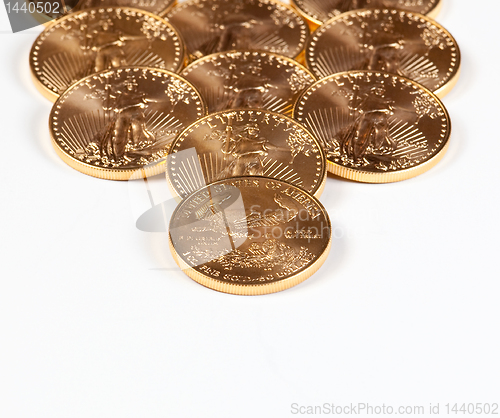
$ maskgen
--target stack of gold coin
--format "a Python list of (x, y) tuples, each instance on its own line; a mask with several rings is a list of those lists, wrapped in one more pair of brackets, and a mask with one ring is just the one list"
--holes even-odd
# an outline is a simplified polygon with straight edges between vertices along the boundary
[(298, 284), (316, 271), (326, 259), (331, 245), (330, 219), (318, 199), (325, 186), (327, 170), (343, 178), (372, 183), (399, 181), (421, 174), (437, 163), (446, 151), (450, 134), (450, 118), (439, 98), (449, 92), (459, 77), (460, 51), (452, 35), (425, 14), (435, 16), (441, 4), (438, 0), (411, 2), (400, 0), (294, 0), (292, 7), (273, 0), (188, 0), (175, 5), (173, 1), (141, 2), (142, 10), (121, 6), (124, 1), (85, 0), (49, 25), (35, 41), (29, 58), (35, 84), (48, 99), (55, 100), (50, 117), (50, 131), (56, 152), (70, 166), (86, 174), (106, 179), (123, 180), (165, 173), (169, 189), (180, 202), (170, 221), (170, 247), (175, 260), (188, 276), (207, 287), (227, 293), (253, 295), (276, 292)]

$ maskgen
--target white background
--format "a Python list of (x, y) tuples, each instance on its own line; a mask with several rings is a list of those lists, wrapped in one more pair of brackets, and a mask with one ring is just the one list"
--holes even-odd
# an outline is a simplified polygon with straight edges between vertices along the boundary
[(498, 52), (500, 3), (496, 1), (445, 0), (438, 19), (456, 38), (462, 51), (462, 73), (458, 85), (444, 100), (452, 118), (453, 130), (449, 151), (438, 166), (414, 179), (388, 185), (368, 185), (329, 178), (321, 201), (329, 211), (336, 234), (330, 256), (319, 272), (303, 283), (281, 293), (257, 297), (242, 297), (218, 293), (198, 285), (176, 268), (162, 234), (150, 234), (137, 230), (128, 183), (94, 179), (64, 165), (51, 147), (47, 124), (51, 104), (37, 92), (30, 79), (28, 53), (41, 27), (12, 35), (3, 5), (0, 14), (1, 99), (0, 264), (0, 417), (260, 417), (292, 417), (291, 404), (306, 405), (368, 403), (375, 405), (426, 405), (440, 401), (443, 412), (445, 403), (500, 402), (500, 280), (499, 265), (500, 165)]

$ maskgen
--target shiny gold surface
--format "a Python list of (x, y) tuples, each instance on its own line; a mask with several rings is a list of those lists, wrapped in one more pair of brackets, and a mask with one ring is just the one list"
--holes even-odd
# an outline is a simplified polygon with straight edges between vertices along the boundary
[(46, 97), (53, 101), (73, 83), (93, 73), (112, 68), (127, 66), (146, 66), (176, 72), (180, 70), (184, 64), (184, 47), (180, 37), (170, 23), (159, 17), (141, 10), (126, 8), (108, 8), (106, 9), (91, 9), (70, 14), (52, 23), (39, 35), (32, 47), (30, 55), (30, 67), (35, 84)]
[(193, 86), (174, 73), (141, 67), (108, 70), (89, 76), (75, 84), (61, 95), (52, 108), (49, 123), (53, 144), (59, 156), (70, 166), (86, 174), (105, 179), (120, 180), (127, 180), (138, 170), (143, 169), (143, 175), (151, 175), (158, 174), (164, 170), (164, 165), (157, 165), (167, 153), (172, 140), (185, 128), (198, 119), (205, 115), (205, 108), (199, 94)]
[(257, 50), (275, 53), (291, 58), (297, 58), (302, 54), (306, 39), (309, 34), (308, 24), (290, 7), (280, 2), (272, 0), (191, 0), (179, 4), (172, 8), (166, 15), (169, 21), (178, 29), (184, 40), (191, 60), (197, 59), (210, 54), (232, 50)]
[(385, 71), (409, 78), (421, 84), (441, 97), (451, 90), (458, 79), (460, 64), (460, 53), (457, 43), (449, 32), (433, 20), (419, 14), (396, 10), (380, 9), (368, 9), (347, 12), (328, 21), (316, 30), (308, 40), (306, 48), (306, 62), (309, 69), (319, 78), (341, 72), (353, 70)]
[(75, 10), (80, 10), (101, 7), (125, 7), (143, 10), (160, 16), (168, 11), (176, 2), (176, 0), (80, 0), (77, 5)]
[[(60, 5), (53, 12), (40, 14), (40, 22), (47, 25), (51, 23), (48, 19), (59, 19), (70, 13), (92, 8), (97, 8), (120, 7), (139, 9), (161, 16), (167, 13), (169, 9), (176, 4), (176, 0), (79, 0), (57, 0), (49, 2), (53, 5)], [(26, 0), (37, 5), (38, 0)]]
[(357, 9), (376, 8), (399, 9), (422, 14), (427, 15), (432, 18), (437, 17), (442, 5), (441, 0), (291, 0), (292, 4), (307, 21), (311, 23), (312, 28), (319, 26), (331, 18), (339, 15), (345, 12)]
[(257, 295), (277, 292), (291, 287), (303, 281), (313, 274), (326, 260), (331, 244), (331, 225), (328, 215), (320, 202), (302, 190), (286, 183), (260, 177), (243, 177), (245, 178), (223, 180), (208, 186), (190, 195), (180, 203), (172, 216), (170, 224), (170, 248), (177, 263), (190, 278), (205, 286), (222, 292), (243, 295)]
[[(326, 162), (323, 150), (314, 137), (297, 122), (285, 116), (264, 110), (253, 109), (221, 112), (209, 115), (190, 126), (174, 140), (167, 166), (166, 175), (171, 187), (177, 195), (183, 197), (207, 184), (230, 177), (253, 176), (263, 176), (287, 182), (317, 196), (321, 194), (326, 178)], [(195, 147), (198, 161), (187, 160), (178, 152)]]
[(326, 152), (328, 163), (328, 170), (337, 175), (354, 180), (373, 183), (393, 182), (410, 178), (427, 171), (441, 159), (447, 148), (451, 127), (449, 116), (443, 104), (434, 94), (420, 85), (408, 79), (390, 74), (365, 71), (354, 71), (330, 76), (319, 81), (305, 91), (294, 108), (294, 117), (316, 135)]
[(285, 114), (291, 116), (293, 105), (303, 90), (313, 84), (317, 80), (309, 71), (292, 59), (266, 52), (232, 51), (231, 52), (217, 53), (199, 59), (184, 69), (181, 74), (197, 88), (207, 104), (209, 113), (236, 108), (261, 108)]

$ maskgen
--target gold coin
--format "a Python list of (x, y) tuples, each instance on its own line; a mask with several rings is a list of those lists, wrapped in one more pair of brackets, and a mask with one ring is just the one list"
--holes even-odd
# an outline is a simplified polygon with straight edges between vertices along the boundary
[(334, 174), (353, 180), (372, 183), (383, 183), (407, 179), (423, 173), (435, 165), (443, 156), (447, 148), (451, 127), (449, 116), (443, 104), (433, 93), (417, 83), (406, 78), (386, 73), (363, 71), (353, 71), (332, 75), (319, 81), (304, 92), (297, 102), (294, 109), (294, 118), (305, 125), (319, 140), (327, 154), (327, 168)]
[(35, 5), (35, 10), (39, 10), (39, 14), (42, 18), (40, 21), (45, 24), (50, 24), (50, 20), (58, 19), (70, 13), (86, 9), (95, 8), (122, 7), (133, 8), (146, 11), (160, 16), (164, 15), (176, 2), (176, 0), (79, 0), (59, 0), (43, 2), (36, 0), (26, 0)]
[(191, 0), (179, 4), (171, 9), (166, 15), (168, 19), (180, 32), (185, 42), (191, 60), (197, 59), (210, 54), (232, 50), (257, 50), (275, 53), (291, 58), (296, 58), (303, 53), (305, 42), (309, 32), (308, 24), (290, 7), (275, 0)]
[(256, 295), (272, 293), (287, 289), (303, 281), (316, 272), (326, 259), (331, 245), (331, 224), (327, 213), (319, 201), (302, 190), (284, 182), (258, 177), (241, 177), (243, 178), (221, 180), (192, 194), (182, 201), (173, 213), (169, 226), (170, 248), (176, 262), (187, 275), (197, 282), (212, 289), (227, 293), (243, 295)]
[(383, 71), (400, 75), (416, 81), (442, 97), (450, 91), (458, 79), (460, 66), (460, 54), (458, 46), (451, 34), (433, 20), (419, 14), (395, 10), (366, 9), (347, 12), (326, 22), (309, 38), (306, 49), (306, 62), (309, 69), (319, 78), (344, 71), (359, 70)]
[(199, 59), (184, 69), (181, 74), (197, 88), (207, 104), (209, 113), (230, 109), (241, 108), (262, 108), (291, 116), (293, 105), (296, 100), (303, 90), (313, 84), (316, 80), (312, 74), (294, 60), (271, 53), (253, 51), (233, 51), (213, 54)]
[[(191, 125), (174, 140), (167, 163), (166, 176), (172, 190), (179, 196), (184, 197), (207, 184), (230, 177), (253, 176), (263, 176), (289, 183), (304, 190), (310, 194), (317, 196), (321, 195), (326, 179), (326, 160), (321, 147), (315, 138), (298, 123), (292, 119), (277, 113), (256, 109), (247, 109), (222, 112), (211, 114)], [(194, 148), (195, 154), (181, 152)]]
[(433, 19), (437, 16), (442, 5), (441, 0), (291, 0), (292, 4), (307, 21), (311, 23), (312, 28), (319, 26), (331, 18), (351, 10), (369, 8), (376, 8), (399, 9), (422, 14), (427, 15)]
[(160, 16), (166, 13), (176, 2), (176, 0), (80, 0), (75, 10), (80, 10), (101, 7), (128, 7), (143, 10)]
[(182, 41), (170, 23), (159, 17), (147, 12), (128, 8), (91, 9), (66, 15), (49, 26), (39, 35), (32, 47), (30, 55), (30, 67), (35, 84), (46, 97), (53, 101), (73, 83), (93, 73), (112, 68), (127, 66), (146, 66), (176, 72), (180, 70), (184, 64), (184, 49)]
[(196, 89), (181, 77), (171, 72), (141, 67), (126, 67), (101, 72), (87, 77), (73, 85), (61, 95), (52, 108), (49, 122), (52, 141), (58, 155), (70, 166), (86, 174), (105, 179), (120, 180), (127, 180), (140, 169), (143, 176), (159, 174), (164, 170), (163, 158), (167, 153), (173, 139), (185, 128), (198, 119), (205, 115), (205, 107)]

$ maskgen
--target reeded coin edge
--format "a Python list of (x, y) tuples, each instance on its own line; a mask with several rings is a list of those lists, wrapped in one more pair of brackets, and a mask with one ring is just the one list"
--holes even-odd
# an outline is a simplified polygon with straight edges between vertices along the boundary
[[(109, 180), (127, 180), (138, 177), (139, 170), (143, 178), (161, 174), (165, 171), (164, 156), (157, 163), (150, 163), (145, 167), (137, 167), (133, 169), (125, 168), (127, 169), (99, 167), (88, 164), (77, 159), (65, 152), (57, 140), (53, 128), (55, 114), (60, 110), (60, 103), (66, 100), (66, 96), (88, 79), (94, 78), (102, 74), (118, 70), (123, 71), (146, 70), (164, 73), (173, 77), (181, 80), (191, 87), (198, 96), (199, 102), (199, 106), (202, 114), (201, 119), (206, 115), (206, 106), (197, 89), (189, 82), (175, 73), (165, 70), (147, 67), (122, 67), (112, 70), (107, 70), (89, 75), (70, 86), (57, 100), (52, 107), (49, 117), (49, 130), (52, 144), (59, 157), (68, 165), (76, 170), (93, 177)], [(168, 155), (168, 148), (165, 155)]]
[[(461, 53), (457, 41), (449, 31), (433, 19), (426, 15), (414, 12), (411, 12), (399, 9), (375, 8), (365, 8), (345, 12), (337, 16), (331, 18), (326, 21), (313, 32), (307, 40), (304, 50), (305, 65), (314, 75), (316, 79), (323, 78), (316, 74), (315, 69), (316, 65), (313, 60), (313, 54), (314, 46), (311, 46), (312, 43), (316, 43), (323, 33), (329, 29), (332, 24), (336, 24), (339, 20), (358, 15), (367, 12), (389, 12), (394, 15), (402, 13), (410, 18), (414, 16), (435, 27), (442, 31), (453, 44), (454, 49), (451, 53), (452, 58), (450, 66), (447, 70), (448, 79), (443, 79), (442, 85), (438, 86), (433, 92), (437, 97), (442, 98), (450, 92), (456, 84), (460, 75), (461, 63)], [(349, 71), (363, 71), (353, 69)]]
[[(87, 13), (93, 11), (123, 9), (132, 11), (140, 15), (144, 15), (160, 21), (167, 26), (168, 30), (172, 32), (177, 38), (175, 50), (177, 56), (175, 60), (177, 64), (174, 72), (177, 73), (184, 67), (187, 61), (187, 55), (184, 40), (177, 30), (168, 20), (163, 17), (143, 10), (130, 7), (124, 7), (119, 6), (115, 7), (98, 7), (86, 9), (65, 15), (48, 23), (40, 34), (36, 38), (31, 48), (29, 56), (29, 62), (31, 77), (37, 90), (46, 98), (54, 103), (60, 95), (52, 88), (46, 85), (41, 79), (42, 76), (41, 71), (36, 69), (38, 59), (37, 57), (40, 46), (53, 28), (65, 20), (72, 19), (79, 13)], [(68, 90), (74, 84), (79, 83), (79, 79), (72, 84), (68, 86)], [(129, 66), (116, 67), (119, 68), (126, 68)]]
[(363, 171), (341, 166), (329, 160), (328, 160), (327, 165), (328, 171), (337, 176), (350, 180), (366, 183), (376, 183), (378, 184), (396, 182), (406, 180), (417, 176), (426, 172), (435, 166), (443, 158), (447, 151), (449, 146), (449, 140), (444, 145), (434, 156), (417, 166), (402, 171), (378, 173)]
[[(322, 173), (320, 173), (320, 180), (316, 183), (317, 187), (312, 191), (308, 191), (302, 188), (282, 180), (270, 178), (274, 181), (280, 181), (284, 183), (297, 188), (317, 198), (320, 197), (324, 190), (326, 183), (328, 168), (328, 160), (325, 152), (317, 137), (301, 123), (291, 117), (275, 112), (263, 109), (240, 108), (238, 109), (232, 109), (211, 113), (206, 115), (194, 122), (186, 128), (172, 141), (168, 150), (168, 156), (175, 154), (174, 150), (175, 146), (185, 134), (187, 134), (194, 129), (207, 118), (220, 114), (242, 111), (246, 111), (263, 112), (275, 116), (282, 117), (290, 121), (299, 125), (301, 129), (308, 133), (318, 146), (318, 150), (324, 163), (322, 166)], [(178, 201), (184, 200), (178, 192), (176, 187), (170, 177), (169, 162), (170, 158), (167, 158), (166, 163), (165, 174), (169, 190), (174, 198)], [(209, 183), (210, 185), (220, 181), (239, 178), (240, 177), (228, 177), (228, 178)], [(255, 176), (259, 178), (269, 178), (264, 176)]]
[(293, 110), (293, 118), (302, 124), (303, 122), (298, 119), (298, 107), (303, 104), (303, 99), (321, 84), (325, 84), (330, 80), (342, 76), (360, 73), (364, 73), (378, 76), (383, 75), (390, 77), (396, 77), (407, 83), (411, 83), (435, 99), (444, 113), (444, 117), (446, 120), (447, 134), (436, 148), (436, 153), (422, 163), (406, 169), (388, 172), (371, 172), (360, 169), (352, 168), (343, 166), (336, 163), (327, 158), (327, 170), (331, 173), (340, 177), (359, 182), (372, 183), (387, 183), (401, 181), (415, 177), (429, 170), (433, 167), (444, 157), (449, 145), (449, 139), (451, 135), (451, 120), (447, 109), (437, 95), (418, 83), (405, 77), (389, 73), (358, 70), (334, 74), (319, 80), (303, 92), (301, 96), (299, 97)]
[(196, 282), (210, 289), (229, 294), (248, 296), (255, 296), (269, 294), (279, 292), (290, 288), (299, 284), (307, 279), (320, 269), (326, 260), (331, 249), (332, 241), (331, 234), (327, 245), (321, 255), (310, 265), (295, 275), (279, 281), (263, 284), (259, 284), (255, 285), (227, 283), (205, 275), (199, 272), (189, 265), (177, 254), (169, 233), (169, 247), (172, 255), (176, 263), (186, 275)]

